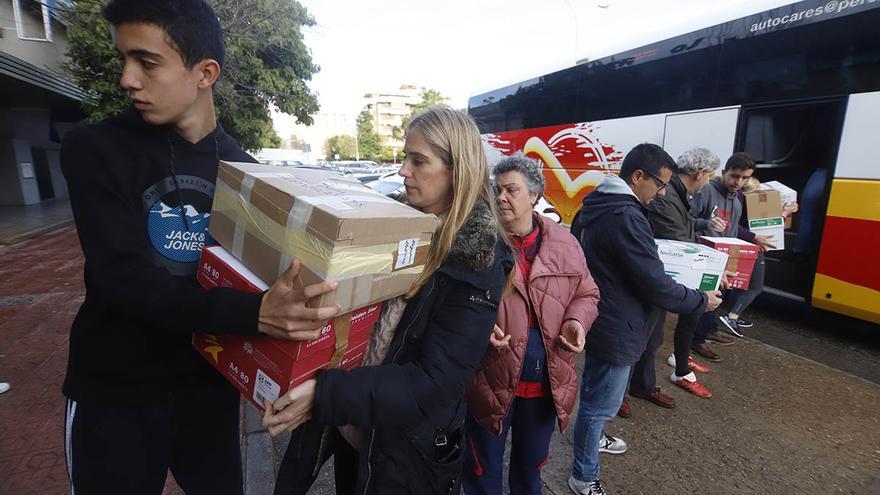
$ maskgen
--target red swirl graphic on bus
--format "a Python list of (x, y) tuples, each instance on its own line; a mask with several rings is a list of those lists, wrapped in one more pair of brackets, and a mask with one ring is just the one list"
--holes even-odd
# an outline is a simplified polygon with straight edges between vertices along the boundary
[(529, 157), (541, 160), (542, 168), (546, 183), (545, 196), (549, 202), (555, 206), (561, 215), (563, 223), (570, 224), (575, 213), (580, 209), (583, 198), (601, 182), (605, 174), (618, 171), (624, 154), (616, 150), (614, 146), (601, 142), (595, 133), (596, 127), (590, 123), (579, 123), (489, 134), (483, 136), (484, 144), (499, 154), (507, 156), (520, 152)]

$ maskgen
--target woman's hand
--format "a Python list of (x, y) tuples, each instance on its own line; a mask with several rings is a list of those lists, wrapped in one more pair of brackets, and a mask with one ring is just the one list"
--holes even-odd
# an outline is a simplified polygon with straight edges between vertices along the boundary
[(799, 210), (799, 205), (796, 200), (791, 202), (786, 203), (783, 208), (782, 217), (787, 219), (791, 215)]
[(495, 325), (493, 330), (490, 336), (490, 345), (494, 348), (498, 350), (509, 347), (510, 335), (505, 335), (504, 331), (500, 327)]
[(573, 319), (569, 319), (564, 321), (560, 330), (560, 341), (563, 347), (574, 353), (579, 353), (583, 351), (585, 344), (585, 336), (586, 332), (583, 326), (579, 321)]
[(316, 379), (311, 379), (295, 387), (282, 396), (273, 404), (268, 401), (264, 401), (265, 411), (262, 422), (263, 426), (267, 428), (271, 436), (275, 437), (285, 431), (292, 431), (310, 419), (315, 397)]

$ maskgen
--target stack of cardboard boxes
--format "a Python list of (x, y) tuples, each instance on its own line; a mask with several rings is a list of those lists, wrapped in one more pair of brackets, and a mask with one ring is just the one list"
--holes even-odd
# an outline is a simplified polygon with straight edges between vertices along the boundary
[(205, 248), (198, 277), (203, 288), (232, 287), (246, 291), (262, 291), (289, 267), (294, 257), (303, 261), (297, 286), (305, 286), (325, 280), (339, 281), (337, 290), (308, 302), (312, 307), (340, 304), (340, 315), (325, 326), (317, 340), (306, 342), (279, 341), (266, 337), (195, 334), (193, 344), (230, 382), (260, 408), (264, 399), (272, 401), (291, 388), (329, 367), (351, 368), (360, 365), (373, 326), (379, 317), (381, 302), (405, 293), (422, 271), (437, 224), (436, 216), (427, 215), (366, 188), (356, 180), (319, 170), (299, 169), (292, 170), (254, 164), (220, 162), (209, 231), (221, 246)]

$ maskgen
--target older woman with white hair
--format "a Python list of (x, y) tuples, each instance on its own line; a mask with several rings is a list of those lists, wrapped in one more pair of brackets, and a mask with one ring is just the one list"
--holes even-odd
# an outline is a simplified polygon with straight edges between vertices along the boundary
[(514, 290), (502, 300), (488, 349), (466, 395), (468, 413), (465, 424), (469, 446), (464, 463), (464, 490), (466, 494), (501, 494), (504, 471), (504, 454), (507, 434), (512, 431), (509, 479), (510, 494), (541, 494), (540, 470), (546, 462), (551, 436), (557, 421), (561, 430), (566, 429), (578, 392), (578, 380), (574, 365), (574, 354), (583, 351), (586, 334), (598, 314), (599, 291), (587, 268), (584, 254), (576, 239), (564, 228), (532, 210), (544, 191), (544, 178), (537, 163), (520, 155), (501, 159), (494, 169), (496, 199), (502, 224), (510, 239), (516, 258)]

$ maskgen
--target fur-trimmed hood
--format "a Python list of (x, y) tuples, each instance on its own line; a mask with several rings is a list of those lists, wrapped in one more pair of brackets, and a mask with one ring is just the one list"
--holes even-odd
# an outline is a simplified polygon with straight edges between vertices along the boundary
[(490, 266), (494, 260), (497, 237), (497, 231), (496, 220), (488, 204), (483, 201), (478, 201), (475, 205), (466, 221), (456, 235), (452, 248), (445, 263), (464, 266), (476, 271), (482, 270)]

